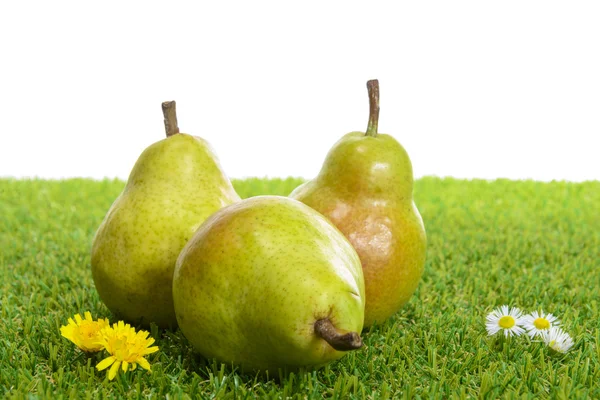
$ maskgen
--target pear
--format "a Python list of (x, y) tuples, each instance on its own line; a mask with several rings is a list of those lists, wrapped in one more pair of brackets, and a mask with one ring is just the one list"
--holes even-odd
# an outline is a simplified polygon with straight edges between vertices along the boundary
[(364, 282), (359, 258), (347, 239), (324, 217), (309, 207), (295, 200), (279, 196), (257, 196), (228, 206), (214, 213), (198, 230), (182, 251), (176, 265), (173, 280), (173, 294), (177, 320), (183, 333), (197, 351), (206, 357), (238, 366), (244, 371), (261, 371), (273, 375), (280, 371), (293, 371), (302, 367), (315, 368), (343, 356), (347, 351), (359, 348), (362, 344), (359, 334), (363, 327), (364, 311)]
[(426, 254), (426, 234), (422, 219), (413, 200), (413, 178), (412, 165), (406, 150), (390, 135), (377, 133), (379, 110), (379, 88), (377, 79), (367, 82), (370, 102), (370, 117), (366, 132), (352, 132), (345, 135), (331, 148), (317, 177), (295, 189), (290, 196), (310, 206), (324, 215), (337, 226), (353, 245), (360, 257), (364, 274), (366, 294), (365, 327), (384, 322), (404, 305), (415, 291), (423, 273)]
[(112, 312), (128, 321), (145, 325), (154, 322), (160, 327), (176, 327), (176, 320), (172, 297), (172, 277), (178, 255), (185, 244), (205, 219), (217, 210), (240, 199), (225, 175), (214, 152), (204, 139), (179, 132), (175, 112), (175, 102), (164, 102), (163, 108), (167, 138), (154, 143), (144, 150), (135, 164), (123, 191), (113, 203), (97, 231), (93, 241), (91, 256), (91, 266), (94, 283), (101, 299)]

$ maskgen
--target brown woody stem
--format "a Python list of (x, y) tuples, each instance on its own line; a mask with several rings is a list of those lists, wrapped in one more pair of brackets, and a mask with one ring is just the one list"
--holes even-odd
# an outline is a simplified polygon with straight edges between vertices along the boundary
[(162, 103), (162, 110), (163, 112), (165, 129), (167, 137), (169, 137), (180, 132), (177, 124), (176, 105), (176, 101), (167, 101)]
[(370, 108), (368, 126), (365, 135), (375, 137), (377, 136), (379, 113), (379, 87), (378, 80), (374, 79), (367, 82), (367, 86), (369, 99), (369, 104)]
[(336, 329), (328, 318), (316, 320), (314, 327), (315, 333), (326, 341), (330, 346), (339, 351), (348, 351), (360, 348), (363, 344), (359, 334), (355, 332), (341, 333)]

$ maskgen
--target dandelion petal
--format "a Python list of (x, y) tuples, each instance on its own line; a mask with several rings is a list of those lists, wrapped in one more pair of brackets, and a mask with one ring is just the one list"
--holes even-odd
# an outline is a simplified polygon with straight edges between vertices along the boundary
[(141, 365), (139, 366), (147, 370), (150, 370), (150, 365), (148, 361), (144, 358), (142, 357), (137, 360), (137, 364)]
[(111, 356), (109, 356), (97, 364), (96, 368), (100, 371), (104, 370), (105, 369), (111, 365), (116, 361), (115, 357)]
[(110, 380), (114, 379), (118, 371), (119, 367), (121, 363), (120, 361), (115, 361), (112, 365), (108, 375), (109, 380)]

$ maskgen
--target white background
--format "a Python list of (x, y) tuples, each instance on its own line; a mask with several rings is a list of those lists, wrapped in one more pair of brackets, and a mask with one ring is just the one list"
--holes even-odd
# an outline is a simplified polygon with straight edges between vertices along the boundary
[(467, 178), (558, 179), (575, 180), (600, 179), (600, 1), (445, 1), (385, 2), (251, 1), (240, 2), (161, 2), (7, 1), (0, 4), (0, 176), (56, 178), (77, 177), (126, 177), (143, 148), (165, 136), (160, 102), (176, 99), (180, 130), (207, 138), (215, 149), (228, 176), (313, 177), (331, 145), (346, 132), (366, 129), (368, 110), (366, 80), (378, 77), (381, 88), (380, 132), (393, 134), (410, 152), (416, 176), (433, 175)]

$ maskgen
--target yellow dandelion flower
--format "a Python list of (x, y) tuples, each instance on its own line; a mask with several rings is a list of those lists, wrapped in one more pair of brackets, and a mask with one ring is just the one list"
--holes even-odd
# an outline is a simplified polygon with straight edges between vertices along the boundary
[(93, 320), (90, 312), (84, 312), (85, 320), (79, 314), (75, 314), (74, 319), (69, 318), (67, 325), (61, 326), (60, 331), (62, 336), (70, 340), (78, 346), (82, 350), (86, 352), (96, 352), (103, 349), (103, 345), (99, 343), (101, 337), (100, 332), (101, 330), (109, 325), (108, 319), (99, 319), (96, 321)]
[(136, 333), (135, 329), (122, 321), (120, 321), (112, 326), (105, 327), (102, 331), (102, 342), (103, 346), (108, 352), (110, 356), (101, 361), (96, 367), (100, 371), (110, 367), (108, 374), (109, 381), (115, 378), (120, 366), (123, 372), (127, 372), (128, 369), (135, 370), (138, 365), (146, 370), (150, 370), (150, 365), (144, 356), (155, 352), (159, 350), (158, 346), (149, 347), (156, 341), (152, 338), (148, 338), (149, 332), (142, 330)]

